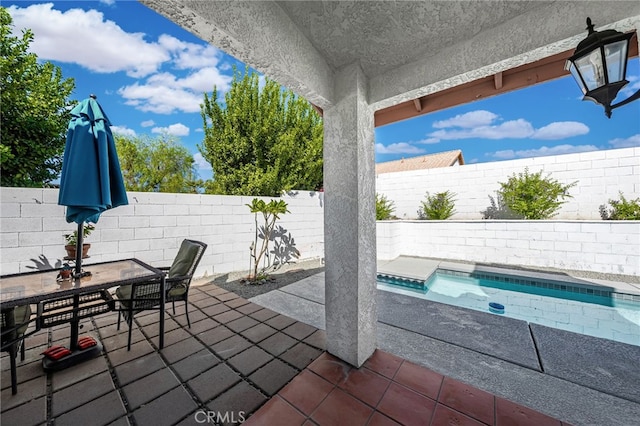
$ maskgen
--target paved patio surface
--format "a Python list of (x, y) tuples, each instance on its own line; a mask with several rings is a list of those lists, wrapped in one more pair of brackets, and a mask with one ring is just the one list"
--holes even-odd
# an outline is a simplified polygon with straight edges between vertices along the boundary
[[(346, 425), (449, 424), (472, 425), (562, 425), (560, 421), (529, 408), (538, 401), (525, 401), (515, 392), (486, 392), (459, 374), (455, 377), (445, 372), (416, 361), (415, 351), (440, 359), (443, 350), (433, 350), (433, 343), (415, 346), (417, 333), (387, 326), (380, 327), (381, 347), (362, 368), (356, 369), (324, 352), (326, 334), (317, 327), (241, 298), (213, 284), (191, 288), (190, 315), (193, 327), (187, 328), (182, 303), (176, 307), (178, 315), (166, 318), (165, 349), (157, 351), (157, 311), (137, 315), (131, 351), (126, 350), (127, 326), (123, 324), (120, 331), (116, 330), (117, 314), (107, 314), (85, 321), (80, 335), (88, 334), (99, 338), (105, 347), (101, 356), (65, 371), (43, 374), (39, 354), (50, 344), (68, 344), (68, 326), (45, 330), (27, 339), (27, 359), (18, 366), (19, 394), (11, 396), (7, 356), (2, 357), (2, 410), (0, 420), (3, 425), (175, 425), (240, 423), (278, 426), (290, 424)], [(448, 355), (451, 371), (467, 371), (468, 356), (456, 352)], [(494, 374), (496, 365), (479, 358), (474, 365), (488, 375)], [(408, 356), (389, 353), (404, 351)], [(604, 404), (617, 402), (605, 399)]]
[[(387, 292), (378, 291), (378, 348), (442, 374), (573, 424), (596, 425), (635, 425), (640, 417), (640, 394), (637, 385), (640, 381), (640, 371), (636, 368), (640, 355), (640, 346), (625, 344), (536, 325), (529, 326), (526, 322)], [(324, 274), (320, 274), (249, 300), (324, 330)], [(403, 258), (399, 264), (386, 263), (383, 271), (397, 276), (406, 267), (414, 278), (425, 278), (437, 265), (436, 261), (414, 258), (418, 261), (412, 264), (411, 259)], [(625, 283), (610, 283), (611, 287), (638, 292), (632, 287), (625, 287)]]
[(116, 327), (117, 313), (106, 314), (84, 321), (81, 335), (91, 335), (99, 339), (105, 347), (101, 356), (63, 371), (46, 374), (42, 370), (40, 353), (50, 344), (68, 345), (68, 326), (44, 330), (27, 339), (27, 358), (18, 367), (18, 395), (11, 395), (8, 356), (2, 357), (2, 405), (1, 424), (6, 425), (81, 425), (131, 424), (148, 425), (199, 424), (197, 412), (220, 412), (220, 420), (239, 421), (240, 412), (248, 417), (323, 352), (325, 343), (324, 332), (252, 303), (214, 285), (191, 288), (190, 299), (190, 318), (193, 325), (188, 329), (182, 303), (176, 305), (178, 316), (166, 316), (165, 348), (157, 351), (158, 337), (157, 311), (144, 312), (136, 316), (131, 349), (127, 351), (127, 326), (123, 323), (119, 332)]

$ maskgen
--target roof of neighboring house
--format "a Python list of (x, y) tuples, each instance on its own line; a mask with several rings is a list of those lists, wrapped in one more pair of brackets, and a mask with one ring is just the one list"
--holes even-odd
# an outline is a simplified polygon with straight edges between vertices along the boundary
[(434, 168), (449, 167), (457, 164), (461, 165), (465, 164), (461, 150), (454, 150), (445, 152), (398, 160), (380, 163), (376, 164), (376, 175), (385, 173), (389, 173)]

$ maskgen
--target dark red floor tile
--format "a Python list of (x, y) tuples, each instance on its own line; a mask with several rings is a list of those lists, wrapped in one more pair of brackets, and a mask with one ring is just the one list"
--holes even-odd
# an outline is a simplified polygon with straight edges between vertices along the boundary
[(311, 363), (307, 368), (311, 370), (328, 381), (334, 384), (342, 383), (347, 376), (352, 367), (343, 361), (325, 352), (319, 356), (316, 360)]
[(502, 398), (496, 397), (496, 426), (509, 426), (513, 425), (522, 426), (560, 426), (560, 421), (526, 407), (520, 405)]
[(403, 361), (403, 359), (383, 351), (377, 349), (365, 363), (364, 367), (368, 368), (388, 378), (393, 378)]
[(274, 425), (285, 426), (297, 426), (301, 425), (305, 422), (306, 418), (285, 401), (277, 396), (275, 396), (242, 424), (245, 426), (270, 426)]
[(405, 387), (392, 382), (383, 397), (377, 408), (377, 410), (404, 425), (410, 426), (415, 425), (429, 425), (435, 406), (435, 401), (419, 394)]
[(298, 375), (286, 386), (281, 390), (278, 394), (296, 408), (305, 414), (310, 415), (326, 397), (335, 386), (308, 370), (304, 370)]
[(320, 426), (352, 426), (365, 425), (374, 410), (338, 388), (334, 388), (334, 390), (329, 394), (312, 414), (310, 418)]
[(398, 370), (393, 380), (418, 392), (434, 400), (438, 397), (444, 376), (421, 366), (405, 361)]
[(372, 416), (367, 424), (367, 426), (400, 426), (400, 424), (394, 421), (388, 417), (376, 411)]
[(437, 401), (441, 403), (463, 413), (484, 423), (492, 425), (494, 422), (494, 396), (491, 394), (461, 382), (450, 378), (446, 377), (443, 382), (441, 391)]
[(484, 424), (464, 414), (438, 403), (436, 406), (435, 412), (430, 426), (485, 426)]
[(338, 384), (344, 390), (358, 399), (373, 407), (376, 407), (389, 385), (391, 381), (365, 368), (350, 370), (348, 375), (344, 381)]

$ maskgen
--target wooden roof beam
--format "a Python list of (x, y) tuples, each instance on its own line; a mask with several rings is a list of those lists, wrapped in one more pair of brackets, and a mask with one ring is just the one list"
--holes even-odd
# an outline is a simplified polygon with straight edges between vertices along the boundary
[[(421, 107), (418, 111), (414, 100), (406, 101), (396, 105), (379, 110), (375, 112), (375, 127), (380, 126), (415, 117), (432, 112), (472, 102), (481, 99), (494, 96), (570, 75), (564, 68), (566, 60), (575, 53), (573, 49), (549, 57), (486, 77), (419, 98)], [(636, 39), (637, 33), (629, 42), (629, 58), (638, 57), (638, 44)]]
[(496, 90), (500, 90), (503, 86), (502, 80), (503, 76), (503, 72), (499, 72), (494, 75), (494, 85)]

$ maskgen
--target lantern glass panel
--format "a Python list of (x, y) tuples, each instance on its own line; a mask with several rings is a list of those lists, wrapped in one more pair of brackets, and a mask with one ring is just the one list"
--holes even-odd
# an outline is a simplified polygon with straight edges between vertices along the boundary
[(584, 95), (587, 91), (583, 84), (582, 85), (582, 80), (574, 63), (567, 61), (567, 65), (565, 68), (570, 71), (574, 79), (578, 84), (583, 94)]
[(605, 46), (605, 52), (609, 83), (612, 83), (624, 80), (625, 76), (625, 69), (627, 54), (628, 40), (622, 40)]
[(587, 90), (590, 91), (602, 86), (606, 84), (603, 62), (602, 63), (601, 49), (595, 49), (594, 51), (589, 53), (582, 57), (575, 60), (575, 64), (578, 68), (585, 82)]

